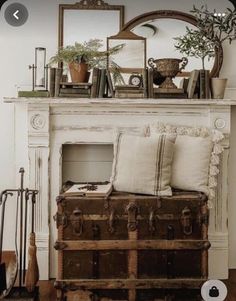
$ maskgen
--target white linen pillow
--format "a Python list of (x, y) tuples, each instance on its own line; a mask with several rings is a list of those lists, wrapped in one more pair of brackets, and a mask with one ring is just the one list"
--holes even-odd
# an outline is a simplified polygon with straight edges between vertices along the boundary
[(217, 186), (217, 176), (219, 172), (218, 166), (220, 161), (219, 155), (223, 152), (223, 148), (220, 142), (224, 139), (224, 135), (220, 132), (216, 130), (202, 127), (196, 127), (172, 125), (168, 124), (158, 123), (156, 124), (150, 125), (150, 134), (153, 135), (164, 133), (168, 134), (172, 133), (177, 135), (176, 140), (172, 168), (171, 186), (178, 189), (200, 191), (207, 194), (209, 200), (213, 200), (215, 197), (215, 190)]
[(167, 196), (172, 196), (172, 191), (170, 186), (171, 172), (171, 166), (173, 157), (175, 136), (162, 134), (163, 135), (154, 135), (151, 137), (143, 137), (124, 134), (120, 133), (114, 146), (114, 152), (113, 173), (111, 181), (115, 190), (133, 193)]
[(185, 135), (178, 135), (176, 139), (174, 150), (174, 154), (172, 166), (171, 186), (174, 188), (186, 190), (200, 191), (209, 194), (208, 187), (209, 170), (212, 148), (212, 142), (209, 137), (205, 138), (199, 137), (193, 137)]

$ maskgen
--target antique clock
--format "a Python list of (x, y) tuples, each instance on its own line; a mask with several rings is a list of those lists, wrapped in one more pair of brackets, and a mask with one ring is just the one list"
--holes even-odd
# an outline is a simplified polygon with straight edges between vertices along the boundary
[(141, 87), (143, 86), (143, 79), (142, 75), (138, 74), (132, 74), (129, 78), (129, 85), (132, 85), (140, 88)]

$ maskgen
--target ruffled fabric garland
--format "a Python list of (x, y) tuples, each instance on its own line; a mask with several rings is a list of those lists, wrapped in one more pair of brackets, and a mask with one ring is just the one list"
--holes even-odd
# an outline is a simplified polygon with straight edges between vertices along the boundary
[(204, 127), (200, 127), (180, 126), (168, 124), (160, 123), (156, 123), (151, 125), (150, 126), (150, 131), (154, 130), (155, 132), (182, 135), (186, 135), (194, 137), (203, 137), (201, 138), (211, 137), (213, 145), (209, 169), (208, 188), (208, 202), (209, 208), (213, 207), (214, 200), (216, 196), (217, 177), (220, 172), (219, 168), (220, 160), (220, 156), (224, 149), (220, 141), (224, 140), (224, 136), (220, 131)]

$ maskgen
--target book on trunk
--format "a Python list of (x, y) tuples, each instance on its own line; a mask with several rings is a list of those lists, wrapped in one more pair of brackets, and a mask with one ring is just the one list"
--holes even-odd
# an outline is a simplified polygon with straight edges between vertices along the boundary
[(199, 78), (199, 70), (193, 70), (190, 75), (188, 86), (187, 90), (188, 98), (192, 99), (194, 95), (197, 87), (197, 85)]
[(112, 191), (113, 186), (112, 185), (111, 183), (99, 185), (93, 184), (87, 183), (89, 184), (75, 184), (67, 190), (64, 194), (64, 195), (69, 196), (80, 196), (99, 197), (105, 197), (109, 196)]

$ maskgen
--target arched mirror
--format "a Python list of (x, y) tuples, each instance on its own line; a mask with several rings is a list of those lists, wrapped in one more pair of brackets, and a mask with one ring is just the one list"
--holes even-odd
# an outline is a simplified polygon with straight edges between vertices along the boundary
[(75, 4), (63, 4), (59, 5), (59, 47), (63, 46), (74, 45), (76, 41), (81, 43), (88, 40), (93, 39), (101, 39), (104, 43), (104, 48), (106, 48), (106, 38), (119, 32), (124, 24), (124, 6), (116, 5), (110, 5), (102, 0), (83, 0)]
[[(176, 50), (174, 46), (176, 42), (173, 38), (183, 36), (186, 32), (186, 27), (196, 29), (197, 22), (194, 16), (183, 12), (167, 10), (160, 10), (140, 15), (128, 22), (123, 28), (123, 30), (129, 30), (139, 35), (143, 35), (147, 40), (147, 58), (179, 58), (183, 57), (183, 54)], [(223, 50), (214, 50), (219, 52), (219, 56), (217, 52), (215, 57), (209, 60), (206, 60), (205, 68), (210, 70), (210, 76), (214, 77), (218, 75), (222, 65), (223, 59)], [(188, 58), (189, 62), (181, 76), (187, 76), (193, 69), (202, 69), (202, 61), (193, 57)]]

